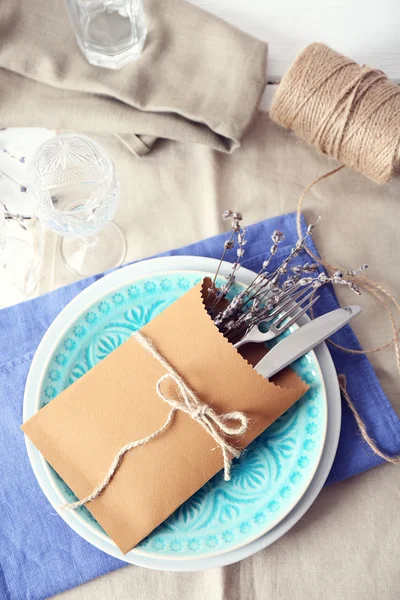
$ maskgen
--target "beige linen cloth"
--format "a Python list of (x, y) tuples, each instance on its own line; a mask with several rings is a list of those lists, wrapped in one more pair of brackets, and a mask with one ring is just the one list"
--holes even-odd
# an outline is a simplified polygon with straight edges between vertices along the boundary
[(230, 152), (236, 149), (254, 114), (266, 83), (266, 45), (236, 29), (214, 16), (182, 0), (145, 0), (145, 15), (148, 33), (144, 49), (140, 59), (116, 71), (94, 67), (87, 62), (76, 44), (63, 0), (0, 0), (0, 125), (11, 127), (35, 125), (49, 128), (94, 131), (118, 134), (136, 155), (147, 154), (157, 137), (205, 144), (218, 150)]
[[(308, 184), (336, 164), (272, 123), (265, 113), (259, 113), (244, 137), (242, 147), (231, 155), (216, 151), (215, 133), (206, 132), (214, 140), (203, 145), (193, 144), (192, 120), (181, 123), (189, 133), (186, 144), (163, 140), (156, 143), (149, 154), (140, 158), (111, 133), (121, 132), (118, 125), (128, 113), (135, 120), (136, 111), (101, 96), (89, 97), (71, 90), (55, 93), (60, 105), (53, 106), (54, 90), (4, 70), (0, 75), (10, 80), (9, 90), (23, 112), (14, 109), (1, 83), (0, 88), (0, 113), (3, 126), (37, 124), (58, 128), (57, 115), (65, 115), (65, 126), (76, 130), (85, 129), (108, 149), (121, 175), (122, 197), (116, 220), (127, 238), (126, 262), (195, 241), (223, 230), (220, 213), (230, 207), (242, 210), (248, 223), (286, 212), (294, 211), (299, 195)], [(309, 511), (292, 530), (272, 546), (236, 565), (197, 573), (166, 573), (129, 566), (60, 595), (65, 600), (259, 600), (397, 600), (400, 596), (400, 519), (399, 505), (400, 471), (394, 466), (386, 465), (324, 490)], [(305, 205), (305, 216), (310, 221), (322, 214), (323, 220), (315, 232), (315, 240), (322, 256), (338, 266), (354, 267), (365, 262), (370, 264), (369, 277), (386, 284), (396, 296), (400, 297), (399, 249), (400, 180), (382, 187), (355, 173), (345, 170), (314, 188)], [(384, 343), (390, 334), (384, 311), (366, 293), (359, 299), (365, 312), (354, 323), (354, 328), (365, 349)], [(38, 227), (43, 243), (41, 292), (74, 280), (59, 258), (58, 238)], [(370, 357), (387, 395), (400, 414), (399, 386), (393, 353), (389, 349)], [(0, 39), (17, 43), (20, 38), (16, 19), (13, 24), (9, 7), (38, 6), (31, 3), (0, 0)], [(56, 51), (44, 60), (45, 72), (52, 74), (67, 88), (68, 74)], [(0, 56), (3, 67), (5, 56), (23, 72), (31, 63), (2, 46)], [(72, 106), (81, 107), (81, 101), (91, 108), (80, 123), (69, 113)], [(24, 40), (27, 30), (33, 31), (38, 25), (35, 15), (31, 14), (25, 18)], [(341, 287), (338, 291), (342, 303), (354, 303), (355, 297)], [(150, 135), (161, 136), (159, 129), (132, 129), (137, 136)], [(83, 64), (70, 39), (68, 55)], [(50, 18), (58, 20), (59, 5), (56, 1)], [(24, 100), (17, 95), (25, 85), (27, 93)], [(6, 13), (11, 21), (6, 28), (3, 20)], [(177, 134), (164, 137), (182, 140)], [(130, 136), (129, 147), (136, 147)]]

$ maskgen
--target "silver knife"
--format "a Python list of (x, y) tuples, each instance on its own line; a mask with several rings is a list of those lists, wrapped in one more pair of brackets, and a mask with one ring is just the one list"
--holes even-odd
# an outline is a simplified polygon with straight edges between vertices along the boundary
[(269, 378), (308, 352), (337, 331), (351, 320), (355, 316), (361, 312), (361, 306), (354, 305), (337, 309), (323, 315), (301, 326), (281, 341), (269, 351), (267, 355), (260, 360), (255, 366), (255, 370), (265, 378)]

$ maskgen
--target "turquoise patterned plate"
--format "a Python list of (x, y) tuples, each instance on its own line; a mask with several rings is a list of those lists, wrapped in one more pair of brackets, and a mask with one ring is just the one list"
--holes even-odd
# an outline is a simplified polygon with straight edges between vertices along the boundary
[[(230, 551), (266, 533), (287, 515), (305, 492), (317, 468), (324, 444), (327, 421), (326, 395), (322, 376), (315, 356), (312, 351), (293, 365), (294, 370), (311, 386), (307, 394), (246, 449), (239, 460), (234, 461), (231, 482), (225, 482), (220, 472), (184, 504), (133, 551), (150, 556), (185, 558), (203, 557)], [(93, 303), (69, 326), (53, 349), (41, 382), (38, 408), (44, 406), (126, 340), (132, 332), (140, 328), (199, 281), (202, 275), (197, 272), (180, 271), (148, 276), (122, 286)], [(75, 499), (75, 495), (48, 464), (50, 478), (60, 496), (69, 501)], [(80, 519), (100, 536), (107, 536), (86, 508), (81, 508), (77, 512)]]

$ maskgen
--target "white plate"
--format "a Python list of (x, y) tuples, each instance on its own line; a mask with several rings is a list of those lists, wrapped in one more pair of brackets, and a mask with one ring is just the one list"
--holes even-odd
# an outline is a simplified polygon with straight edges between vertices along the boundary
[[(319, 466), (312, 482), (298, 504), (277, 526), (255, 541), (227, 553), (193, 560), (173, 560), (151, 557), (132, 552), (124, 556), (111, 540), (93, 535), (76, 516), (74, 512), (63, 511), (62, 516), (65, 521), (86, 540), (115, 557), (138, 565), (156, 569), (183, 571), (197, 570), (230, 564), (251, 555), (275, 541), (290, 529), (310, 506), (318, 494), (329, 473), (336, 451), (340, 429), (341, 412), (340, 395), (334, 365), (325, 344), (315, 350), (324, 378), (328, 399), (328, 427), (325, 446)], [(198, 257), (166, 257), (146, 261), (125, 267), (101, 279), (90, 286), (69, 303), (52, 324), (42, 341), (32, 363), (26, 386), (24, 404), (24, 421), (32, 415), (32, 400), (39, 386), (46, 360), (56, 342), (69, 326), (72, 320), (95, 300), (117, 286), (127, 283), (136, 278), (158, 272), (176, 270), (197, 270), (211, 273), (215, 272), (218, 260)], [(47, 497), (57, 511), (60, 501), (57, 490), (49, 485), (49, 467), (34, 446), (26, 439), (28, 452), (34, 472)], [(246, 284), (253, 280), (255, 274), (245, 269), (241, 269), (241, 281)], [(227, 273), (230, 267), (226, 262), (221, 269), (222, 276)]]

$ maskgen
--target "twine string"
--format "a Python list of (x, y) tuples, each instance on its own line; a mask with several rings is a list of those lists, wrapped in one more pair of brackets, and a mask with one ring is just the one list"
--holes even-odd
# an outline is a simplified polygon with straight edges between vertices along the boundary
[(355, 419), (361, 434), (364, 440), (373, 451), (377, 455), (387, 462), (397, 465), (400, 464), (400, 456), (390, 456), (380, 450), (375, 441), (369, 434), (365, 425), (354, 405), (347, 391), (347, 382), (344, 374), (340, 374), (338, 377), (339, 386), (343, 397), (347, 403)]
[[(331, 344), (337, 348), (352, 354), (370, 354), (378, 352), (393, 344), (395, 351), (397, 371), (400, 377), (400, 352), (399, 333), (395, 317), (387, 301), (392, 302), (396, 310), (400, 315), (400, 305), (396, 298), (380, 284), (369, 279), (364, 275), (356, 275), (352, 277), (357, 285), (371, 294), (384, 306), (391, 324), (392, 332), (392, 338), (386, 343), (373, 349), (363, 350), (356, 350), (347, 348), (328, 340)], [(319, 177), (306, 188), (302, 194), (298, 202), (296, 214), (296, 224), (298, 236), (304, 235), (301, 228), (301, 217), (304, 200), (313, 186), (342, 170), (345, 166), (341, 165)], [(338, 270), (345, 270), (333, 265), (317, 256), (308, 246), (305, 246), (305, 250), (312, 259), (323, 266), (332, 273)]]
[[(366, 355), (378, 352), (392, 345), (394, 346), (397, 372), (400, 378), (400, 354), (399, 331), (394, 313), (389, 304), (391, 302), (399, 316), (400, 313), (400, 305), (396, 298), (380, 284), (369, 279), (364, 275), (354, 275), (353, 279), (360, 288), (365, 290), (376, 298), (381, 303), (385, 310), (389, 319), (392, 331), (392, 337), (389, 341), (382, 345), (371, 349), (364, 350), (356, 350), (342, 346), (329, 339), (326, 341), (331, 345), (338, 349), (350, 354), (355, 354)], [(346, 401), (356, 421), (363, 438), (373, 452), (386, 461), (395, 464), (400, 464), (400, 456), (393, 457), (380, 450), (373, 439), (369, 436), (366, 426), (356, 408), (347, 391), (345, 375), (341, 374), (338, 379), (342, 395)], [(296, 226), (299, 239), (303, 235), (301, 224), (301, 218), (303, 203), (307, 195), (314, 185), (334, 175), (343, 169), (345, 165), (342, 165), (320, 176), (307, 187), (299, 198), (296, 214)], [(332, 273), (338, 270), (343, 270), (318, 257), (308, 246), (305, 246), (305, 250), (311, 258)], [(312, 319), (314, 318), (314, 312), (312, 306), (309, 311)]]
[[(343, 164), (319, 177), (306, 188), (298, 201), (296, 222), (298, 235), (302, 237), (301, 224), (301, 215), (304, 199), (315, 185), (339, 172), (346, 166), (353, 168), (379, 183), (386, 183), (400, 167), (400, 87), (390, 82), (382, 71), (363, 66), (319, 43), (306, 47), (296, 59), (279, 86), (270, 111), (271, 119), (285, 127), (291, 129), (301, 138), (317, 147), (319, 151), (339, 160)], [(362, 350), (347, 348), (328, 339), (329, 344), (349, 354), (370, 355), (393, 345), (395, 355), (397, 372), (400, 377), (400, 354), (399, 331), (396, 318), (400, 315), (400, 304), (392, 294), (381, 284), (371, 280), (363, 275), (356, 275), (353, 280), (359, 287), (374, 296), (384, 308), (388, 317), (392, 333), (391, 339), (378, 347)], [(346, 389), (345, 377), (340, 374), (339, 379), (342, 394), (354, 416), (364, 440), (375, 453), (386, 461), (398, 464), (400, 459), (391, 457), (380, 450), (370, 436)], [(331, 273), (341, 269), (318, 257), (306, 245), (305, 250), (314, 261), (322, 265)], [(311, 307), (311, 319), (314, 313)]]
[[(249, 424), (248, 419), (244, 413), (237, 411), (228, 412), (221, 415), (217, 414), (212, 407), (201, 402), (193, 391), (184, 380), (157, 350), (151, 340), (139, 332), (135, 332), (132, 337), (164, 367), (167, 372), (156, 382), (156, 391), (159, 398), (168, 404), (171, 408), (163, 425), (158, 429), (145, 437), (126, 444), (118, 451), (101, 483), (87, 496), (75, 502), (65, 504), (60, 508), (67, 509), (75, 509), (92, 501), (98, 497), (109, 484), (122, 462), (124, 455), (131, 450), (149, 443), (164, 432), (170, 425), (177, 411), (181, 411), (188, 415), (206, 430), (205, 431), (212, 437), (221, 449), (224, 463), (224, 477), (226, 481), (230, 480), (231, 464), (231, 457), (240, 457), (241, 451), (226, 441), (225, 436), (236, 436), (244, 434), (247, 430)], [(163, 384), (169, 379), (174, 383), (179, 394), (179, 399), (167, 396), (162, 390)], [(228, 422), (237, 422), (235, 426), (230, 426)]]

